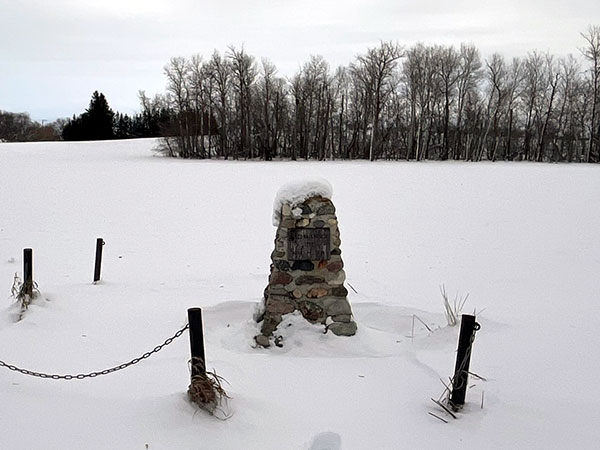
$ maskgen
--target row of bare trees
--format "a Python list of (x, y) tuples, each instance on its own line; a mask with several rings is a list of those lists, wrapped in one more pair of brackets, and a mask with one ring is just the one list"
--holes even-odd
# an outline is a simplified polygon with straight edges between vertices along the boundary
[(52, 123), (40, 124), (39, 122), (32, 120), (28, 113), (16, 113), (0, 110), (0, 142), (22, 142), (59, 140), (61, 131), (65, 121), (60, 119)]
[(169, 155), (187, 158), (221, 158), (362, 159), (520, 160), (600, 162), (600, 27), (592, 26), (583, 35), (581, 57), (570, 56), (558, 58), (548, 53), (532, 52), (525, 57), (508, 60), (497, 53), (483, 60), (474, 45), (448, 46), (418, 44), (406, 49), (394, 42), (384, 42), (360, 55), (349, 65), (333, 70), (321, 56), (312, 56), (291, 79), (279, 76), (274, 64), (264, 58), (259, 63), (243, 49), (231, 47), (223, 54), (215, 50), (211, 57), (172, 58), (165, 68), (167, 92), (152, 99), (143, 97), (142, 108), (168, 108), (172, 118), (170, 128), (164, 130), (163, 148)]

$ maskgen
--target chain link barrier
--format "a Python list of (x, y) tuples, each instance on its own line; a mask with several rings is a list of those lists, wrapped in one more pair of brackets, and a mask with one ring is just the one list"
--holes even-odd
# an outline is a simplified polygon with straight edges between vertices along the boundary
[(185, 326), (176, 332), (173, 336), (168, 338), (161, 344), (157, 346), (152, 350), (145, 353), (140, 356), (122, 364), (101, 371), (97, 371), (86, 373), (82, 373), (75, 375), (66, 374), (66, 375), (50, 374), (23, 369), (0, 360), (0, 367), (4, 367), (12, 371), (18, 372), (22, 374), (45, 379), (62, 380), (80, 380), (88, 378), (94, 378), (101, 375), (107, 375), (119, 371), (136, 364), (145, 359), (157, 353), (170, 344), (184, 333), (189, 328), (189, 324), (186, 324)]

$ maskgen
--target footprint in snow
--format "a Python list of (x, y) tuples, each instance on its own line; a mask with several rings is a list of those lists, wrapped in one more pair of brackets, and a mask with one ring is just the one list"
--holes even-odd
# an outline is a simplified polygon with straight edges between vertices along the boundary
[(339, 434), (332, 432), (323, 432), (318, 434), (313, 438), (310, 446), (308, 450), (341, 450), (341, 438)]

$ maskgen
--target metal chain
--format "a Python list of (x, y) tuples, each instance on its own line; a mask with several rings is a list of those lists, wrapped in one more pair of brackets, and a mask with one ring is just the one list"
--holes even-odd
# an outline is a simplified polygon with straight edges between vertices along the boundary
[(0, 360), (0, 367), (5, 367), (10, 370), (18, 372), (22, 374), (46, 379), (61, 380), (71, 380), (75, 379), (79, 380), (87, 378), (94, 378), (100, 375), (105, 375), (113, 373), (134, 365), (158, 352), (168, 345), (172, 343), (175, 339), (179, 337), (189, 328), (189, 324), (186, 324), (185, 326), (176, 332), (173, 336), (168, 338), (161, 344), (157, 346), (152, 350), (147, 352), (142, 355), (127, 362), (101, 371), (97, 371), (83, 374), (71, 375), (64, 375), (50, 374), (23, 369)]

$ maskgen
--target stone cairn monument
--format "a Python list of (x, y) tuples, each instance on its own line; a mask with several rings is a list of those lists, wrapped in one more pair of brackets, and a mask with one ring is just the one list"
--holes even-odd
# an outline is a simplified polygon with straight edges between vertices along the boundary
[(283, 315), (299, 311), (305, 319), (315, 324), (324, 324), (324, 331), (330, 331), (339, 336), (353, 336), (358, 328), (353, 320), (351, 307), (347, 299), (348, 290), (344, 287), (345, 275), (340, 247), (341, 243), (335, 208), (331, 200), (332, 192), (331, 186), (324, 180), (294, 183), (282, 187), (275, 200), (273, 222), (277, 227), (270, 276), (256, 321), (262, 322), (260, 334), (255, 337), (257, 344), (267, 348), (270, 344), (270, 339), (275, 333)]

